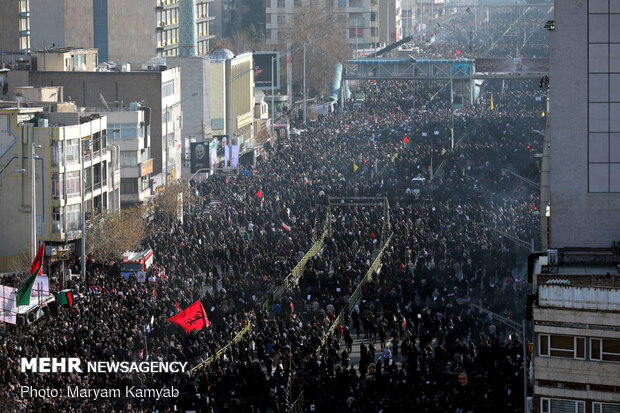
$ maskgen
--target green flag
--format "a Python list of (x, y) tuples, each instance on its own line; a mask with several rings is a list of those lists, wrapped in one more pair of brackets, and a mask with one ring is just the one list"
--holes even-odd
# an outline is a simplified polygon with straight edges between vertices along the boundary
[(30, 304), (30, 300), (32, 288), (35, 282), (36, 278), (38, 274), (36, 273), (30, 275), (26, 281), (20, 286), (16, 294), (16, 306), (28, 305)]

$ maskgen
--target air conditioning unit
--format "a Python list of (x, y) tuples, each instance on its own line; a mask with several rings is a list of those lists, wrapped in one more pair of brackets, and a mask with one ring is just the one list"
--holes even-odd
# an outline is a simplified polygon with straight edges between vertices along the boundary
[(559, 264), (558, 259), (558, 250), (556, 249), (548, 249), (547, 252), (547, 256), (548, 260), (547, 265), (550, 266), (556, 266)]

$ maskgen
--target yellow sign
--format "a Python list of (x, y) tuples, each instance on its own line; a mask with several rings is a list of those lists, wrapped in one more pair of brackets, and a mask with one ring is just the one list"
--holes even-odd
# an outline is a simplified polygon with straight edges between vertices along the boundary
[(250, 111), (242, 115), (237, 116), (237, 128), (239, 129), (253, 122), (253, 112)]

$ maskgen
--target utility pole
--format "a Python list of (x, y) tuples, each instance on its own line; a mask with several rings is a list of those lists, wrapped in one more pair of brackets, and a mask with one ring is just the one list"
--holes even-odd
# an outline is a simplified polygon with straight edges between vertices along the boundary
[(306, 92), (307, 94), (306, 87), (306, 47), (307, 43), (304, 43), (303, 46), (303, 124), (306, 125), (307, 119), (307, 97)]
[(86, 280), (86, 276), (85, 247), (86, 247), (85, 242), (85, 193), (86, 188), (85, 181), (85, 149), (84, 145), (88, 142), (84, 139), (81, 139), (81, 147), (82, 151), (81, 162), (81, 171), (82, 175), (81, 184), (81, 271), (83, 280)]
[(275, 126), (275, 113), (274, 92), (274, 80), (275, 66), (276, 58), (272, 56), (271, 63), (271, 70), (272, 68), (271, 75), (271, 96), (272, 118), (272, 128), (276, 127)]

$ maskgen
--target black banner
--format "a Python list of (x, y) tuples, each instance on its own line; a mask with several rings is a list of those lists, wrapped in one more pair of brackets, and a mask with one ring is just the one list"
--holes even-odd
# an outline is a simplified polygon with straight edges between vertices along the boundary
[[(274, 87), (275, 90), (279, 90), (280, 86), (279, 82), (280, 78), (279, 52), (254, 52), (253, 57), (255, 69), (254, 75), (255, 85), (256, 89), (265, 90), (270, 90), (272, 86), (272, 67), (275, 73), (273, 73)], [(275, 58), (275, 61), (271, 61)]]

